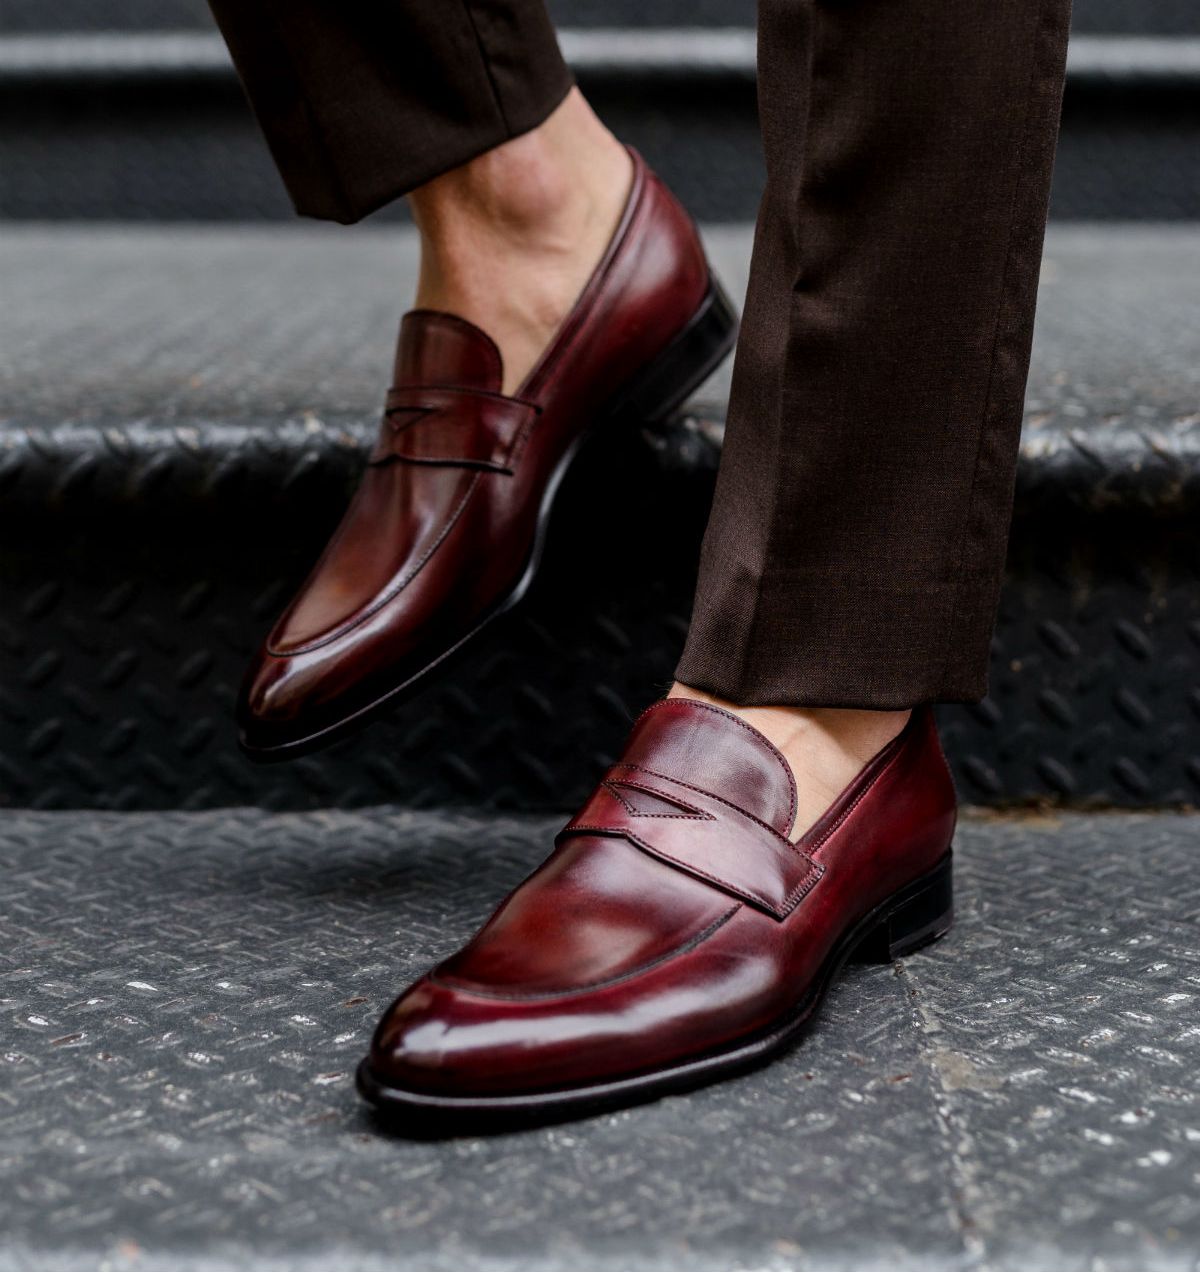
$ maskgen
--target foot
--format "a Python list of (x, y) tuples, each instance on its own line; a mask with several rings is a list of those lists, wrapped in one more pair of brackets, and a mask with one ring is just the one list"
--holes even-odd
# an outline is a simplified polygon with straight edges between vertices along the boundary
[(606, 250), (624, 210), (634, 173), (629, 151), (602, 125), (576, 88), (543, 125), (430, 182), (409, 196), (421, 240), (421, 262), (416, 307), (455, 314), (486, 331), (498, 347), (505, 365), (501, 392), (515, 394), (551, 341)]
[(790, 837), (796, 842), (877, 753), (902, 732), (912, 712), (776, 707), (741, 707), (676, 682), (670, 691), (670, 698), (685, 698), (723, 708), (747, 722), (770, 741), (786, 759), (797, 787), (797, 810)]
[(409, 988), (385, 1014), (358, 1077), (365, 1097), (399, 1117), (445, 1129), (479, 1130), (517, 1119), (559, 1118), (628, 1103), (736, 1073), (797, 1041), (833, 977), (851, 954), (886, 960), (910, 952), (943, 934), (950, 926), (950, 845), (955, 819), (954, 793), (929, 710), (917, 711), (906, 728), (875, 757), (796, 845), (789, 841), (798, 802), (790, 767), (778, 750), (744, 719), (707, 704), (679, 697), (659, 702), (638, 720), (622, 757), (560, 836), (550, 859), (511, 895), (469, 945)]
[(533, 579), (561, 479), (589, 434), (666, 415), (720, 362), (733, 341), (736, 320), (711, 277), (696, 229), (677, 202), (641, 160), (625, 152), (635, 174), (617, 224), (548, 349), (536, 355), (540, 369), (524, 377), (518, 398), (503, 392), (513, 378), (494, 339), (464, 316), (433, 310), (413, 310), (402, 321), (393, 381), (377, 446), (345, 517), (319, 562), (253, 660), (237, 708), (243, 749), (255, 760), (282, 760), (319, 748), (352, 731), (411, 693), (491, 621), (520, 602)]

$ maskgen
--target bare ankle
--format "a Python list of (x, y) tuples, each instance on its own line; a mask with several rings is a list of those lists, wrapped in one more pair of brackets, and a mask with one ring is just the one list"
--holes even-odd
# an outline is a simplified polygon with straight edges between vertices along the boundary
[(792, 838), (797, 840), (822, 814), (864, 766), (905, 727), (911, 715), (910, 711), (882, 711), (830, 708), (797, 708), (781, 706), (740, 706), (676, 682), (670, 692), (670, 697), (687, 697), (719, 706), (740, 716), (770, 740), (784, 756), (797, 779), (798, 807)]
[(595, 116), (578, 90), (574, 90), (543, 125), (494, 149), (411, 193), (410, 202), (423, 244), (417, 303), (421, 307), (445, 309), (477, 324), (498, 342), (505, 362), (505, 391), (514, 391), (569, 310), (611, 238), (625, 204), (632, 175), (631, 157)]
[(464, 223), (482, 226), (491, 237), (509, 239), (514, 246), (555, 244), (560, 233), (565, 244), (579, 221), (622, 201), (631, 166), (628, 154), (596, 117), (578, 90), (574, 90), (541, 126), (484, 153), (460, 167), (438, 177), (408, 196), (421, 234), (435, 247)]

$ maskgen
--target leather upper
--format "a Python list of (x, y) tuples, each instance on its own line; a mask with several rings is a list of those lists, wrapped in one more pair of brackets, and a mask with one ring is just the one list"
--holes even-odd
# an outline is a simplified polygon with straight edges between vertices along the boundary
[(694, 313), (708, 287), (708, 270), (695, 228), (668, 191), (635, 154), (633, 182), (625, 212), (607, 252), (555, 338), (517, 393), (504, 396), (502, 355), (487, 334), (460, 317), (427, 310), (410, 311), (401, 322), (393, 378), (376, 446), (346, 515), (311, 574), (275, 625), (249, 669), (238, 705), (244, 737), (268, 746), (344, 718), (422, 669), (473, 630), (518, 585), (530, 559), (547, 486), (573, 445), (601, 417), (615, 390), (667, 345)]
[(461, 1095), (514, 1095), (621, 1078), (717, 1051), (768, 1027), (795, 1007), (841, 935), (891, 895), (938, 864), (947, 853), (956, 817), (953, 788), (929, 710), (918, 710), (901, 736), (881, 752), (797, 845), (788, 840), (797, 802), (790, 770), (775, 747), (738, 717), (709, 705), (675, 698), (656, 704), (639, 719), (621, 758), (559, 835), (549, 859), (508, 897), (471, 943), (411, 987), (388, 1011), (376, 1034), (369, 1063), (378, 1079), (409, 1091)]

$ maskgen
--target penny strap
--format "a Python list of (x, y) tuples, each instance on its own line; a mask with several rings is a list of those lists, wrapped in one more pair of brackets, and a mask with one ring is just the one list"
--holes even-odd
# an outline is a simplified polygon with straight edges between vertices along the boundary
[(768, 825), (720, 797), (679, 780), (635, 765), (619, 764), (612, 768), (580, 811), (560, 833), (560, 837), (595, 834), (621, 836), (653, 856), (781, 920), (788, 917), (821, 876), (825, 868)]
[(511, 472), (510, 462), (515, 443), (539, 412), (533, 403), (471, 387), (405, 385), (389, 390), (381, 434), (369, 461), (373, 466), (397, 460), (411, 463), (476, 468), (500, 472)]

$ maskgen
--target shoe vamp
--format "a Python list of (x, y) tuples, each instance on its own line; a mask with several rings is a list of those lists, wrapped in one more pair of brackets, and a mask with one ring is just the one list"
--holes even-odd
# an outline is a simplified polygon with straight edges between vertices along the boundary
[(406, 592), (405, 603), (416, 602), (412, 586), (418, 579), (424, 589), (439, 577), (450, 577), (462, 563), (441, 560), (453, 546), (450, 538), (461, 539), (464, 519), (477, 515), (477, 486), (482, 474), (465, 468), (394, 463), (368, 469), (345, 517), (313, 571), (271, 637), (272, 652), (288, 653), (336, 635), (342, 630), (365, 619)]
[(739, 905), (732, 898), (645, 853), (622, 837), (571, 837), (498, 911), (472, 942), (433, 973), (438, 981), (473, 991), (521, 998), (594, 989), (656, 965), (696, 945)]

